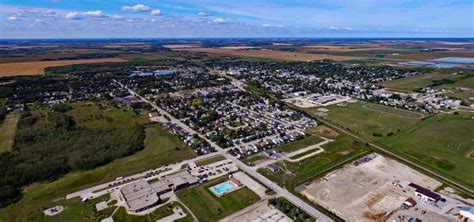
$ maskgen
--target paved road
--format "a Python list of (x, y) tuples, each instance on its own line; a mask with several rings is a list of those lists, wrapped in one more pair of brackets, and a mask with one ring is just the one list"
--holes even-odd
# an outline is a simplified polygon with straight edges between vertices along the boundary
[(319, 221), (326, 222), (333, 221), (332, 219), (325, 215), (290, 192), (267, 178), (259, 173), (254, 169), (248, 166), (233, 156), (226, 152), (227, 151), (208, 139), (203, 135), (195, 131), (186, 125), (158, 106), (154, 103), (139, 95), (135, 92), (119, 82), (115, 80), (114, 81), (123, 88), (129, 91), (129, 93), (140, 99), (140, 100), (149, 104), (155, 109), (169, 117), (171, 122), (181, 127), (185, 130), (192, 134), (197, 134), (209, 143), (209, 145), (216, 149), (218, 153), (233, 161), (240, 169), (254, 178), (267, 187), (271, 189), (276, 193), (302, 209), (307, 213)]
[(466, 191), (472, 195), (474, 192), (473, 190), (448, 178), (445, 177), (431, 170), (425, 168), (417, 164), (386, 149), (378, 145), (356, 135), (328, 121), (318, 118), (318, 121), (322, 122), (324, 124), (334, 128), (351, 136), (370, 145), (372, 147), (378, 149), (378, 150), (396, 157), (399, 159), (404, 161), (420, 169), (446, 181), (456, 186), (462, 190)]

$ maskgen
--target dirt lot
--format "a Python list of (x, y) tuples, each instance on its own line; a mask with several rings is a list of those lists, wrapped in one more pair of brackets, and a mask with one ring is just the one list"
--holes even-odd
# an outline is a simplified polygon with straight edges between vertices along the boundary
[(0, 76), (10, 76), (31, 75), (43, 75), (45, 67), (52, 67), (69, 65), (78, 64), (97, 63), (110, 62), (123, 62), (128, 61), (120, 58), (119, 58), (106, 58), (102, 59), (87, 59), (71, 60), (49, 61), (28, 62), (6, 63), (0, 63)]
[(252, 57), (274, 59), (278, 60), (299, 61), (318, 60), (327, 59), (331, 59), (337, 61), (344, 61), (348, 60), (361, 59), (357, 57), (345, 56), (341, 56), (318, 54), (313, 54), (293, 52), (280, 51), (270, 50), (247, 50), (228, 48), (204, 48), (173, 48), (171, 49), (177, 51), (198, 52), (207, 53), (213, 55), (224, 55), (244, 57)]
[[(441, 183), (410, 168), (400, 163), (376, 154), (370, 154), (375, 157), (369, 161), (356, 166), (352, 163), (346, 165), (341, 169), (329, 174), (324, 177), (308, 185), (302, 190), (302, 194), (348, 221), (378, 221), (386, 219), (385, 216), (391, 212), (398, 209), (405, 200), (410, 196), (411, 192), (406, 190), (407, 185), (412, 182), (430, 189), (434, 189), (442, 185)], [(391, 184), (396, 180), (400, 181), (401, 188), (397, 187)]]

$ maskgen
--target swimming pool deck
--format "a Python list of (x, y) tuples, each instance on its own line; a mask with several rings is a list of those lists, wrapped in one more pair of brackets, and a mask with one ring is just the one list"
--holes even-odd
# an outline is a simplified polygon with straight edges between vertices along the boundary
[(244, 186), (239, 186), (231, 181), (232, 180), (228, 180), (213, 186), (209, 188), (213, 194), (219, 197), (232, 192), (239, 189)]

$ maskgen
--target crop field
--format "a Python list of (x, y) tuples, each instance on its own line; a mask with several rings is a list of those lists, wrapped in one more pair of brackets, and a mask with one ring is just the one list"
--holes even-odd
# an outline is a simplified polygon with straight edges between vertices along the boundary
[[(421, 113), (414, 112), (363, 102), (359, 101), (355, 103), (349, 103), (345, 106), (334, 105), (329, 107), (329, 111), (327, 116), (323, 117), (333, 123), (358, 134), (367, 139), (376, 140), (386, 136), (390, 133), (396, 134), (404, 131), (420, 121), (423, 116)], [(315, 112), (308, 111), (308, 113), (313, 113)]]
[(129, 175), (140, 172), (163, 165), (169, 164), (192, 158), (196, 156), (195, 152), (193, 151), (177, 137), (171, 134), (159, 124), (146, 125), (146, 132), (145, 149), (125, 158), (118, 159), (109, 164), (92, 170), (70, 173), (59, 179), (52, 182), (36, 183), (29, 186), (24, 189), (22, 199), (18, 202), (0, 210), (0, 221), (25, 221), (27, 216), (31, 213), (43, 207), (50, 207), (63, 203), (56, 201), (60, 198), (64, 198), (69, 193), (102, 183), (114, 180), (116, 177)]
[(7, 76), (19, 76), (44, 75), (45, 73), (45, 68), (77, 64), (99, 63), (114, 62), (123, 62), (128, 61), (120, 58), (119, 58), (105, 58), (101, 59), (86, 59), (70, 60), (48, 61), (19, 62), (11, 63), (0, 63), (0, 77)]
[(334, 167), (340, 164), (370, 152), (363, 143), (356, 141), (350, 137), (342, 134), (336, 137), (334, 141), (324, 146), (325, 152), (322, 153), (295, 163), (289, 162), (278, 163), (282, 171), (275, 173), (273, 173), (266, 169), (259, 169), (259, 172), (268, 178), (282, 186), (286, 187), (289, 191), (306, 182), (313, 180)]
[(474, 53), (464, 52), (424, 52), (420, 53), (417, 53), (401, 55), (396, 55), (389, 57), (391, 58), (401, 60), (405, 60), (410, 61), (412, 60), (423, 61), (440, 58), (447, 57), (467, 57), (472, 58), (474, 57)]
[(273, 59), (277, 60), (294, 61), (301, 61), (316, 60), (331, 59), (336, 61), (340, 61), (351, 60), (357, 59), (357, 57), (345, 56), (330, 55), (322, 54), (312, 54), (296, 52), (279, 51), (269, 50), (243, 50), (239, 49), (219, 48), (174, 48), (171, 50), (180, 51), (192, 52), (201, 53), (206, 53), (212, 55), (224, 55), (242, 57), (252, 57)]
[(192, 211), (199, 221), (217, 221), (250, 205), (261, 199), (258, 196), (246, 187), (241, 188), (237, 190), (219, 197), (215, 196), (208, 188), (229, 179), (225, 176), (215, 180), (210, 181), (195, 187), (180, 191), (177, 194), (178, 198)]
[(382, 85), (387, 88), (391, 90), (403, 92), (412, 92), (420, 88), (425, 87), (431, 84), (433, 80), (449, 79), (453, 79), (457, 76), (452, 74), (432, 73), (428, 73), (426, 74), (422, 74), (408, 77), (385, 82)]
[(409, 129), (401, 132), (390, 137), (387, 137), (380, 141), (383, 146), (392, 151), (408, 158), (447, 177), (451, 178), (473, 189), (474, 187), (474, 177), (472, 177), (474, 170), (474, 149), (473, 145), (474, 135), (474, 114), (467, 112), (459, 112), (459, 115), (447, 114), (438, 114), (418, 123)]
[(13, 144), (13, 142), (14, 136), (19, 118), (17, 114), (9, 114), (0, 124), (0, 153), (5, 152), (10, 150)]

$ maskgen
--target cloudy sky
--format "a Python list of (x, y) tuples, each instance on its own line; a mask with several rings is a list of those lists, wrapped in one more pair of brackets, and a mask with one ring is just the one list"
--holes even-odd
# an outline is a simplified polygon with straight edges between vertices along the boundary
[(15, 38), (155, 38), (178, 37), (474, 37), (474, 1), (470, 0), (0, 0), (0, 39)]

